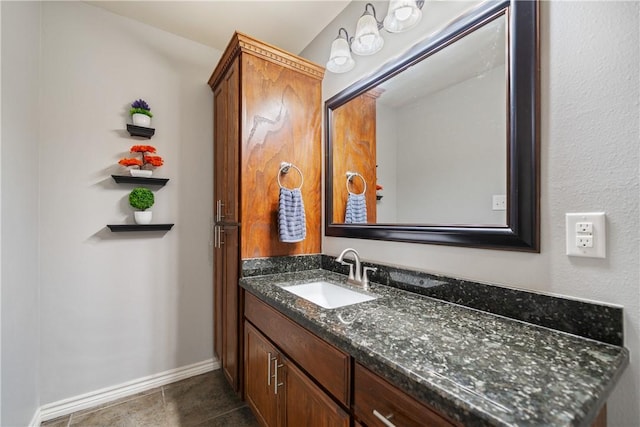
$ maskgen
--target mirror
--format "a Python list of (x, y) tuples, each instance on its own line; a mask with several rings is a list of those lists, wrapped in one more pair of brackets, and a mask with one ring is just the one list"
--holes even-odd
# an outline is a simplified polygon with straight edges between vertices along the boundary
[(532, 251), (539, 251), (538, 200), (539, 163), (538, 148), (538, 92), (537, 1), (484, 2), (411, 49), (408, 53), (326, 101), (326, 167), (325, 234), (331, 236), (350, 237)]

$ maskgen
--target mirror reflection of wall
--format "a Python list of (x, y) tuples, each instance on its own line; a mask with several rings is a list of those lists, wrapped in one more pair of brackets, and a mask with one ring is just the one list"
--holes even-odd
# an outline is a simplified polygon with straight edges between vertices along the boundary
[(376, 128), (377, 181), (385, 188), (380, 193), (384, 197), (376, 203), (378, 223), (427, 224), (472, 224), (503, 225), (507, 223), (506, 210), (496, 210), (493, 205), (494, 196), (507, 195), (507, 89), (505, 64), (506, 54), (505, 17), (502, 15), (378, 87), (384, 89), (377, 101)]

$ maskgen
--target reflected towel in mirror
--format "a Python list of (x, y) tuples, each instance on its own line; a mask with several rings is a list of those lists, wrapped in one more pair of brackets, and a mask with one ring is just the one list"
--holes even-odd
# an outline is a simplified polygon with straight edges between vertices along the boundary
[(367, 210), (366, 206), (365, 193), (357, 194), (349, 193), (346, 205), (345, 219), (345, 223), (367, 223)]

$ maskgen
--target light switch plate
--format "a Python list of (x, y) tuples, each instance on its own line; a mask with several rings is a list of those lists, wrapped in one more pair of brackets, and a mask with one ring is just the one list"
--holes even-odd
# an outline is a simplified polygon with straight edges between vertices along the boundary
[[(566, 213), (566, 254), (570, 256), (602, 258), (606, 258), (606, 218), (604, 212), (593, 212), (589, 213)], [(593, 225), (577, 227), (577, 223), (588, 223)], [(584, 241), (590, 241), (592, 246), (584, 245)]]

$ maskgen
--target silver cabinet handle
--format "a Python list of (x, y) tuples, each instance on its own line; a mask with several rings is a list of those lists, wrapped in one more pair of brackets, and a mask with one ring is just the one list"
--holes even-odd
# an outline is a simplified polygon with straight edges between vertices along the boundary
[(219, 235), (218, 240), (219, 248), (221, 248), (225, 243), (226, 242), (222, 238), (225, 232), (224, 228), (223, 227), (219, 227)]
[(373, 411), (373, 415), (379, 419), (385, 426), (390, 427), (397, 427), (393, 423), (389, 421), (389, 420), (393, 418), (393, 414), (390, 414), (390, 415), (386, 417), (384, 416), (376, 410), (374, 409)]
[(267, 385), (271, 386), (271, 376), (272, 378), (271, 371), (271, 362), (276, 358), (272, 358), (272, 353), (270, 352), (268, 352), (268, 377), (268, 381)]
[(214, 246), (215, 248), (219, 248), (220, 231), (220, 227), (216, 225), (214, 228)]
[(278, 387), (283, 385), (283, 383), (279, 383), (278, 380), (278, 368), (280, 368), (284, 366), (282, 364), (278, 364), (278, 362), (277, 358), (274, 358), (274, 372), (275, 370), (274, 379), (274, 394), (278, 395)]
[(222, 220), (225, 216), (223, 214), (223, 208), (225, 205), (226, 204), (222, 203), (222, 200), (217, 200), (216, 203), (216, 221), (218, 222)]

